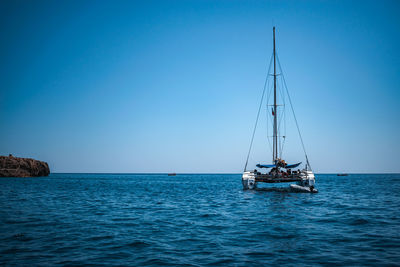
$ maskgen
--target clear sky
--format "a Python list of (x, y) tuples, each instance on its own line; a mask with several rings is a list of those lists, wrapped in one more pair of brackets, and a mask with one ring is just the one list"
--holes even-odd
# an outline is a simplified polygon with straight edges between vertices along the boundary
[[(0, 154), (34, 158), (47, 161), (53, 172), (242, 172), (272, 49), (272, 25), (277, 26), (277, 48), (312, 167), (318, 172), (400, 172), (400, 50), (400, 1), (104, 1), (12, 1), (0, 1)], [(303, 160), (297, 136), (289, 130), (286, 157), (290, 162)], [(270, 162), (271, 156), (265, 139), (257, 138), (256, 149), (265, 148), (265, 158), (252, 158), (251, 163)]]

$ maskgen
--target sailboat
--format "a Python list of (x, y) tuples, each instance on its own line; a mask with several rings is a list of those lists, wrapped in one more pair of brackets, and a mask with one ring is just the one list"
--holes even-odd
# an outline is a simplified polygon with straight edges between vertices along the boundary
[[(270, 66), (261, 99), (253, 132), (242, 178), (243, 189), (248, 190), (257, 189), (259, 183), (287, 183), (285, 182), (295, 183), (290, 185), (291, 191), (315, 193), (318, 192), (315, 186), (315, 176), (311, 168), (299, 128), (290, 97), (278, 58), (278, 62), (281, 73), (277, 74), (277, 56), (275, 42), (275, 27), (273, 27), (273, 54), (270, 62)], [(280, 126), (278, 124), (278, 120), (282, 118), (278, 116), (278, 106), (283, 106), (277, 104), (278, 99), (277, 90), (277, 77), (279, 74), (283, 82), (282, 82), (287, 94), (297, 129), (301, 142), (305, 157), (305, 164), (304, 168), (300, 170), (301, 162), (290, 164), (286, 162), (282, 157), (282, 150), (280, 144), (280, 137), (286, 138), (279, 134)], [(270, 76), (273, 76), (273, 104), (271, 104), (272, 108), (272, 139), (273, 143), (272, 148), (272, 160), (271, 164), (260, 163), (256, 165), (254, 170), (247, 170), (249, 159), (260, 114), (267, 85), (267, 82)], [(273, 74), (270, 74), (270, 70), (272, 63), (273, 60)]]

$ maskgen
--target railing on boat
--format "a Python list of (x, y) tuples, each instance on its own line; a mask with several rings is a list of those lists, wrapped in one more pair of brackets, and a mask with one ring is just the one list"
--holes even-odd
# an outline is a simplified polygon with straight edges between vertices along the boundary
[(275, 183), (294, 182), (302, 181), (302, 179), (301, 177), (297, 175), (279, 176), (275, 176), (267, 174), (256, 174), (255, 176), (255, 180), (256, 182)]

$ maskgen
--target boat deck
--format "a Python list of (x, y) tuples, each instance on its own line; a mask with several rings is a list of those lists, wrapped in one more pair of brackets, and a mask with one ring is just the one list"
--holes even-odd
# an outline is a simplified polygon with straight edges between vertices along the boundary
[(270, 175), (266, 174), (258, 174), (255, 176), (255, 180), (256, 182), (273, 183), (280, 183), (291, 182), (295, 182), (302, 181), (302, 179), (297, 175), (292, 175), (284, 177), (274, 177)]

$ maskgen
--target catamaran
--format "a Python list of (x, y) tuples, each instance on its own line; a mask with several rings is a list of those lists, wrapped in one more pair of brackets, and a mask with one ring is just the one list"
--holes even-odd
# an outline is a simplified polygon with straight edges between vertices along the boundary
[[(299, 128), (290, 97), (282, 71), (279, 60), (277, 56), (275, 44), (275, 27), (273, 27), (273, 54), (271, 58), (269, 69), (261, 99), (253, 132), (242, 178), (243, 189), (256, 189), (259, 183), (277, 183), (296, 182), (290, 185), (292, 191), (316, 193), (315, 184), (315, 176), (311, 168)], [(272, 106), (271, 119), (273, 125), (272, 130), (272, 160), (271, 164), (260, 163), (256, 165), (254, 170), (247, 170), (249, 159), (260, 114), (268, 82), (269, 76), (273, 76), (273, 104), (267, 106), (267, 114), (269, 114), (269, 106)], [(282, 157), (283, 143), (286, 136), (280, 134), (280, 125), (277, 121), (282, 119), (282, 116), (278, 116), (279, 114), (278, 106), (286, 106), (278, 104), (277, 93), (277, 76), (280, 76), (283, 86), (280, 87), (281, 91), (287, 94), (303, 150), (305, 157), (305, 164), (304, 168), (300, 170), (301, 162), (290, 164), (286, 163)], [(270, 74), (272, 60), (273, 62), (273, 74)], [(280, 72), (277, 75), (277, 58)], [(263, 168), (267, 171), (262, 172)], [(283, 141), (279, 140), (283, 137)]]

